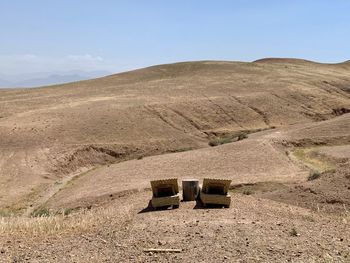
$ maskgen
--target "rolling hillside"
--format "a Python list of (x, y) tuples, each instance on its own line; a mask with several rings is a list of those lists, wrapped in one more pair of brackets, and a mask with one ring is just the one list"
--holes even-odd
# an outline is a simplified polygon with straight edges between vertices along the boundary
[[(160, 262), (187, 261), (221, 262), (239, 258), (251, 262), (346, 262), (350, 257), (349, 246), (350, 198), (350, 63), (322, 64), (309, 61), (292, 59), (264, 59), (251, 63), (216, 61), (189, 62), (156, 66), (97, 79), (41, 88), (0, 90), (0, 262)], [(182, 202), (179, 209), (154, 211), (147, 206), (151, 195), (149, 180), (168, 177), (183, 178), (194, 177), (201, 180), (206, 177), (225, 178), (233, 180), (230, 189), (232, 200), (230, 209), (203, 208), (198, 202)], [(143, 252), (145, 248), (178, 248), (180, 253), (153, 254)]]
[(328, 65), (299, 60), (269, 59), (250, 63), (209, 61), (180, 63), (156, 66), (97, 79), (44, 88), (5, 90), (0, 90), (0, 147), (1, 151), (0, 174), (0, 207), (13, 211), (22, 211), (45, 190), (66, 177), (101, 164), (168, 152), (206, 147), (211, 139), (217, 137), (234, 136), (242, 131), (249, 132), (303, 123), (317, 122), (329, 119), (347, 112), (350, 107), (349, 93), (350, 79), (350, 68), (348, 63)]

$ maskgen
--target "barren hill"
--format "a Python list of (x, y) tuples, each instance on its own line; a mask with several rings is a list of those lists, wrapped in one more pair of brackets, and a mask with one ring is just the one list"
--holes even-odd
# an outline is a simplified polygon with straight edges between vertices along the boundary
[[(0, 90), (0, 247), (0, 260), (30, 260), (34, 262), (115, 262), (165, 262), (180, 261), (195, 262), (199, 260), (218, 262), (244, 258), (249, 262), (262, 261), (275, 262), (300, 260), (345, 262), (349, 257), (349, 237), (350, 140), (350, 67), (348, 62), (336, 64), (324, 64), (294, 59), (264, 59), (251, 63), (216, 61), (189, 62), (155, 66), (92, 80), (32, 89)], [(231, 189), (233, 206), (228, 210), (203, 209), (192, 203), (183, 203), (178, 211), (148, 211), (147, 204), (150, 197), (149, 180), (168, 177), (225, 178), (232, 179)], [(160, 256), (142, 253), (143, 247), (180, 248), (184, 249), (181, 255), (164, 254)], [(41, 213), (53, 213), (47, 217), (33, 217)]]
[(229, 135), (242, 131), (252, 131), (301, 123), (315, 122), (332, 118), (350, 108), (348, 88), (350, 84), (350, 71), (341, 65), (327, 65), (289, 60), (287, 64), (272, 63), (268, 61), (249, 63), (209, 61), (161, 65), (93, 80), (43, 88), (0, 91), (0, 133), (1, 163), (0, 182), (1, 186), (0, 199), (0, 207), (23, 209), (46, 188), (67, 175), (95, 165), (122, 159), (155, 154), (184, 149), (206, 147), (211, 137)]

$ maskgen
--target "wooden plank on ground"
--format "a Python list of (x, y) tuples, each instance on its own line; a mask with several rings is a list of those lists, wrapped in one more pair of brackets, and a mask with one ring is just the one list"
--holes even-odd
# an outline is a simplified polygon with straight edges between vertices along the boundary
[(161, 249), (163, 248), (158, 249), (154, 248), (149, 248), (151, 249), (145, 249), (142, 251), (146, 252), (161, 253), (181, 253), (182, 251), (182, 249)]

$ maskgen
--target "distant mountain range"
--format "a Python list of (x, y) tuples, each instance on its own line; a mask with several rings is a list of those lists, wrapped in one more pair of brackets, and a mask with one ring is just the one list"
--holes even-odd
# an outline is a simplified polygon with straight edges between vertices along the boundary
[(66, 83), (106, 76), (111, 74), (111, 72), (105, 71), (88, 71), (90, 72), (81, 71), (75, 70), (77, 71), (57, 72), (44, 72), (27, 74), (11, 75), (6, 75), (0, 74), (0, 88), (13, 88), (34, 87), (45, 86)]

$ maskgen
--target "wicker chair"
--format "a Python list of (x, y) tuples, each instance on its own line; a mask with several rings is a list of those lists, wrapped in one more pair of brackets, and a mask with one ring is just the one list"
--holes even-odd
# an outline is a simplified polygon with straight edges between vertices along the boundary
[(159, 180), (151, 181), (152, 193), (153, 191), (153, 196), (151, 200), (151, 204), (153, 208), (163, 207), (167, 206), (171, 206), (174, 208), (178, 208), (180, 203), (179, 190), (177, 179), (165, 179), (163, 180)]
[(228, 190), (231, 183), (231, 180), (216, 179), (211, 179), (205, 178), (203, 181), (203, 185), (201, 190), (200, 193), (200, 198), (204, 206), (208, 204), (212, 204), (221, 205), (228, 208), (230, 205), (231, 201), (231, 197), (228, 193)]

